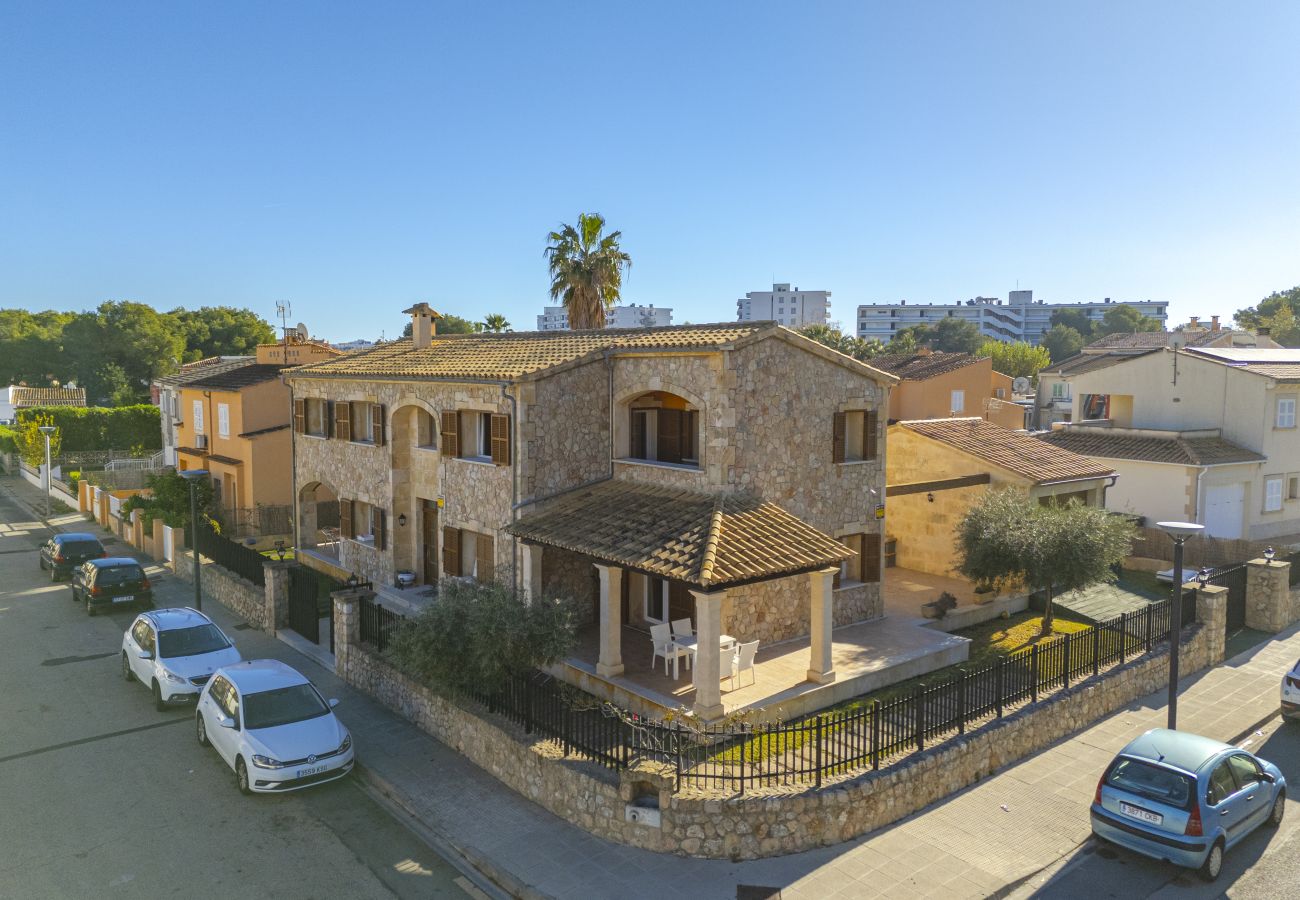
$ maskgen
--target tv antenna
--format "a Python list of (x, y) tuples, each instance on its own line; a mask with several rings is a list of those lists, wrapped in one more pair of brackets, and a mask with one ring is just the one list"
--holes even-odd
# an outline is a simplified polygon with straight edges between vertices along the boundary
[(282, 341), (284, 353), (284, 362), (287, 367), (288, 364), (288, 331), (287, 320), (292, 314), (292, 309), (290, 301), (277, 301), (276, 306), (276, 314), (281, 322)]

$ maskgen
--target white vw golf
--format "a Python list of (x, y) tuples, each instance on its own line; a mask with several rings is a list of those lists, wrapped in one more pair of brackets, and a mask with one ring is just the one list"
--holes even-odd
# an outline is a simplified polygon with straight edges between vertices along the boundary
[(338, 700), (326, 701), (305, 676), (278, 660), (264, 659), (241, 662), (217, 670), (200, 695), (196, 717), (196, 737), (202, 746), (212, 745), (234, 770), (240, 793), (289, 791), (343, 777), (351, 771), (355, 760), (351, 736), (332, 711)]
[(189, 608), (167, 608), (141, 613), (123, 635), (121, 659), (122, 674), (126, 681), (137, 680), (151, 689), (156, 709), (161, 711), (169, 704), (196, 702), (203, 686), (217, 668), (239, 662), (241, 655), (227, 636), (203, 613)]

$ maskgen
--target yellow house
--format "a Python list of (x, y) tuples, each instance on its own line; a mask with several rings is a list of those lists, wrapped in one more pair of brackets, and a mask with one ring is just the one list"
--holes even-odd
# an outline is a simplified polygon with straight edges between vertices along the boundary
[(322, 342), (292, 340), (258, 347), (256, 356), (244, 363), (191, 381), (180, 387), (177, 465), (180, 470), (208, 469), (218, 506), (228, 513), (260, 507), (289, 507), (292, 503), (292, 408), (290, 390), (280, 377), (283, 369), (340, 356), (341, 352)]
[(921, 421), (902, 421), (888, 427), (886, 467), (887, 540), (892, 546), (892, 561), (899, 567), (938, 575), (955, 576), (959, 560), (956, 550), (957, 530), (964, 515), (977, 498), (988, 488), (1011, 487), (1043, 502), (1078, 500), (1090, 506), (1104, 506), (1105, 490), (1116, 478), (1111, 465), (1056, 447), (1026, 433), (1009, 430), (978, 418), (952, 418)]
[(976, 416), (1008, 429), (1024, 429), (1024, 409), (1011, 401), (1013, 378), (992, 370), (991, 359), (965, 353), (935, 352), (923, 347), (913, 354), (893, 354), (872, 358), (869, 364), (902, 380), (891, 390), (889, 413), (890, 421)]

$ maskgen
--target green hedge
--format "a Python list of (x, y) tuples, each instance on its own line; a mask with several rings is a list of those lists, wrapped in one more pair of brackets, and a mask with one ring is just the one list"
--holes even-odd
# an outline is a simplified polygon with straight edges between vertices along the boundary
[(63, 406), (37, 407), (17, 411), (17, 418), (20, 424), (40, 415), (49, 416), (60, 430), (63, 451), (129, 450), (137, 448), (150, 452), (161, 449), (160, 409), (149, 404), (121, 407), (91, 407), (87, 408)]
[(6, 453), (15, 454), (19, 451), (15, 440), (17, 432), (13, 427), (9, 426), (0, 425), (0, 453)]

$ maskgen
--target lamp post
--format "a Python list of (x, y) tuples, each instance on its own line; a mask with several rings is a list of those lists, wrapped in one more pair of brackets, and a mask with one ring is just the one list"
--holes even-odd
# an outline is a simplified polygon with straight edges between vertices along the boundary
[(51, 443), (51, 437), (57, 429), (51, 424), (37, 427), (44, 437), (45, 447), (45, 477), (44, 481), (45, 497), (45, 518), (47, 523), (51, 515), (50, 495), (52, 474)]
[(191, 535), (194, 575), (194, 601), (196, 610), (202, 611), (201, 576), (201, 565), (198, 546), (199, 542), (197, 493), (197, 487), (200, 481), (208, 475), (207, 470), (184, 470), (179, 473), (188, 483), (191, 505)]
[(1177, 712), (1177, 686), (1179, 674), (1179, 657), (1182, 622), (1183, 558), (1184, 544), (1187, 538), (1201, 532), (1205, 526), (1196, 523), (1174, 522), (1160, 522), (1156, 525), (1174, 540), (1174, 567), (1172, 575), (1172, 601), (1170, 613), (1170, 649), (1167, 726), (1171, 730), (1176, 730)]

